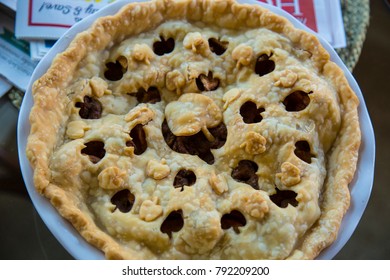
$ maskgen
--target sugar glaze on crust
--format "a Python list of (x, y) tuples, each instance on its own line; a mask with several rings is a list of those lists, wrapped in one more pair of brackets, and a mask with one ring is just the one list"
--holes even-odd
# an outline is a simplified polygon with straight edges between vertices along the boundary
[(329, 55), (313, 35), (294, 28), (288, 21), (258, 6), (239, 4), (233, 1), (203, 0), (158, 0), (149, 2), (127, 4), (116, 15), (99, 18), (92, 27), (76, 36), (68, 48), (56, 57), (48, 71), (33, 84), (34, 105), (30, 115), (31, 128), (26, 153), (34, 169), (34, 183), (38, 192), (47, 197), (65, 219), (69, 220), (86, 240), (104, 252), (108, 259), (313, 259), (336, 239), (342, 218), (349, 207), (350, 200), (348, 186), (354, 176), (360, 142), (360, 131), (357, 111), (358, 100), (340, 69), (329, 59)]

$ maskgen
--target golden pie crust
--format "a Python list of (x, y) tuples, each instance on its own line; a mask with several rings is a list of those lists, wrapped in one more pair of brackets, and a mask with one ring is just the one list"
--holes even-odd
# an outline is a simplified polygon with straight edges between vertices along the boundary
[(31, 129), (26, 152), (34, 170), (34, 182), (37, 192), (48, 198), (61, 215), (71, 223), (87, 241), (101, 250), (108, 259), (313, 259), (336, 239), (341, 221), (350, 204), (349, 184), (355, 173), (361, 136), (357, 110), (359, 102), (340, 68), (336, 65), (314, 35), (295, 28), (285, 19), (259, 6), (241, 4), (228, 0), (157, 0), (149, 2), (127, 4), (116, 15), (100, 18), (87, 30), (77, 35), (65, 51), (57, 55), (48, 71), (32, 85), (34, 104), (30, 115)]

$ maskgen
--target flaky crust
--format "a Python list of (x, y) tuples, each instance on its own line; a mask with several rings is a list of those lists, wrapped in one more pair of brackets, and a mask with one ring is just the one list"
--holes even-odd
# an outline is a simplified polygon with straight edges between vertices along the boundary
[[(329, 55), (315, 36), (295, 28), (286, 20), (259, 6), (237, 4), (233, 1), (203, 0), (157, 0), (152, 2), (132, 3), (122, 8), (116, 15), (100, 18), (87, 30), (78, 35), (64, 52), (57, 55), (48, 71), (33, 84), (34, 105), (30, 115), (31, 128), (26, 153), (34, 169), (34, 183), (38, 192), (48, 198), (64, 218), (70, 221), (86, 240), (104, 252), (108, 259), (199, 258), (268, 258), (313, 259), (336, 239), (341, 221), (350, 204), (348, 185), (355, 173), (361, 136), (357, 109), (358, 99), (350, 87), (341, 69), (329, 59)], [(174, 244), (180, 252), (165, 254), (160, 252), (168, 249), (169, 237), (157, 238), (154, 242), (164, 245), (154, 250), (148, 247), (159, 246), (149, 240), (146, 249), (126, 244), (126, 238), (110, 231), (104, 221), (99, 220), (99, 211), (88, 205), (82, 192), (75, 187), (81, 183), (77, 168), (78, 162), (70, 157), (65, 169), (62, 165), (58, 167), (53, 159), (70, 150), (81, 150), (84, 141), (76, 139), (72, 147), (58, 152), (63, 146), (64, 136), (76, 138), (89, 128), (80, 123), (74, 123), (69, 127), (74, 108), (69, 87), (74, 85), (74, 79), (81, 76), (80, 69), (92, 53), (98, 53), (120, 44), (127, 38), (150, 31), (167, 22), (182, 20), (193, 22), (201, 22), (216, 28), (240, 30), (266, 29), (283, 37), (293, 50), (307, 56), (307, 67), (333, 87), (334, 96), (326, 90), (317, 104), (328, 104), (331, 109), (322, 119), (314, 120), (316, 133), (312, 139), (318, 149), (318, 159), (323, 152), (322, 164), (319, 158), (318, 169), (313, 171), (318, 178), (309, 178), (321, 185), (316, 198), (320, 212), (314, 210), (310, 222), (304, 223), (309, 229), (295, 232), (298, 236), (285, 252), (274, 252), (269, 254), (240, 252), (252, 246), (243, 244), (240, 250), (217, 253), (213, 251), (214, 245), (223, 251), (223, 245), (215, 245), (213, 236), (222, 243), (230, 241), (211, 223), (210, 231), (201, 233), (203, 240), (191, 240), (190, 249), (181, 244)], [(268, 198), (249, 194), (230, 196), (230, 200), (236, 203), (254, 219), (262, 219), (267, 216), (271, 203)], [(279, 171), (274, 183), (288, 188), (306, 180), (308, 169), (298, 162), (289, 163), (275, 169)], [(270, 150), (267, 136), (248, 133), (241, 146), (245, 152)], [(144, 198), (139, 213), (144, 220), (163, 219), (161, 209), (155, 205), (160, 201)], [(148, 163), (147, 176), (162, 181), (169, 173), (166, 162), (158, 160)], [(212, 174), (206, 183), (218, 195), (226, 194), (226, 182), (217, 174)], [(143, 124), (163, 120), (156, 109), (146, 106), (142, 112), (145, 119), (137, 122)], [(236, 69), (240, 69), (250, 63), (247, 55), (247, 49), (243, 48), (232, 53), (237, 59)], [(241, 97), (224, 95), (224, 118), (229, 120), (229, 112)], [(288, 87), (294, 84), (294, 76), (280, 70), (283, 77), (274, 82), (281, 87)], [(123, 176), (120, 170), (110, 169), (99, 175), (99, 183), (106, 182), (105, 176)], [(152, 55), (146, 51), (133, 58), (147, 64)], [(180, 92), (179, 80), (175, 79), (173, 83), (166, 82), (166, 86)], [(136, 117), (128, 113), (123, 123), (129, 123)], [(115, 188), (118, 183), (104, 183), (105, 188)], [(92, 89), (101, 87), (98, 82), (89, 82)], [(62, 172), (59, 177), (68, 177), (66, 183), (58, 179), (58, 171)], [(297, 70), (302, 77), (308, 74), (304, 71)], [(106, 88), (96, 95), (105, 95)], [(187, 133), (186, 129), (177, 128), (182, 133)], [(204, 123), (212, 123), (211, 119), (205, 119)], [(177, 77), (177, 73), (171, 72), (170, 76)], [(231, 147), (228, 141), (224, 150)], [(207, 98), (198, 102), (208, 103)], [(303, 191), (300, 200), (305, 201)], [(208, 201), (203, 203), (206, 210)], [(155, 123), (157, 129), (162, 125)], [(334, 122), (327, 124), (326, 119)], [(338, 106), (334, 112), (332, 106)], [(237, 134), (246, 132), (237, 130)], [(171, 210), (178, 210), (171, 205)]]

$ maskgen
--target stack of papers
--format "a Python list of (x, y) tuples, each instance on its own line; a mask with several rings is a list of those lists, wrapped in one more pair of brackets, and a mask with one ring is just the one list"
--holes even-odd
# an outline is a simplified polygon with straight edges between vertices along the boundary
[[(37, 63), (50, 49), (56, 41), (60, 37), (74, 24), (116, 0), (25, 0), (21, 1), (11, 0), (0, 0), (0, 4), (16, 12), (16, 20), (0, 11), (0, 95), (2, 88), (6, 89), (13, 84), (22, 90), (26, 89), (30, 77)], [(340, 0), (257, 0), (265, 3), (276, 6), (288, 12), (311, 29), (319, 34), (335, 48), (341, 48), (346, 46), (346, 41), (340, 4)]]
[(11, 12), (16, 8), (16, 0), (13, 1), (9, 0), (0, 0), (0, 4), (2, 4), (0, 12), (0, 96), (4, 95), (13, 85), (24, 91), (27, 87), (31, 75), (37, 63), (33, 61), (30, 56), (29, 46), (29, 42), (16, 39), (14, 33), (15, 20)]

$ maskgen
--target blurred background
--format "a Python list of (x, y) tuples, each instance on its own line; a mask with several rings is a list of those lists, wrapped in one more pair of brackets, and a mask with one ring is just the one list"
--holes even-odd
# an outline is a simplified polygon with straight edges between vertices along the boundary
[[(349, 241), (335, 258), (340, 259), (390, 259), (390, 243), (388, 239), (390, 235), (390, 203), (386, 200), (390, 199), (390, 173), (387, 168), (390, 163), (390, 56), (390, 9), (383, 0), (371, 0), (370, 5), (370, 20), (364, 43), (357, 53), (339, 51), (345, 61), (353, 59), (352, 55), (360, 59), (353, 68), (353, 74), (361, 87), (372, 121), (376, 137), (376, 167), (374, 183), (371, 196), (365, 212), (356, 230)], [(17, 154), (16, 129), (19, 109), (15, 105), (14, 93), (12, 92), (0, 98), (0, 213), (0, 259), (73, 259), (56, 240), (48, 230), (35, 210), (26, 190), (20, 172)], [(344, 18), (344, 23), (351, 27), (359, 24), (359, 13), (355, 22)], [(343, 9), (348, 9), (348, 1), (342, 1)], [(353, 39), (355, 34), (350, 35)]]
[(360, 58), (353, 72), (353, 74), (359, 84), (364, 96), (371, 118), (374, 129), (376, 141), (376, 162), (374, 183), (370, 200), (361, 221), (352, 237), (342, 250), (335, 259), (390, 259), (390, 242), (387, 241), (390, 236), (390, 204), (388, 200), (390, 197), (390, 174), (389, 170), (390, 158), (390, 117), (390, 111), (388, 107), (390, 99), (390, 7), (385, 4), (386, 1), (376, 0), (370, 0), (370, 6), (371, 10), (370, 17), (370, 22)]

